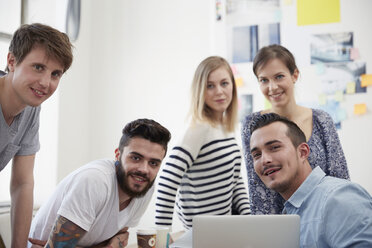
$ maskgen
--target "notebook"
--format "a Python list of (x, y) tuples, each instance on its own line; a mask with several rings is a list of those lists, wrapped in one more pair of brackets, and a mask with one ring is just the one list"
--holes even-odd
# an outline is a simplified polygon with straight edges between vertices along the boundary
[(216, 248), (264, 248), (268, 247), (283, 248), (298, 248), (300, 243), (300, 217), (297, 215), (236, 215), (210, 216), (200, 215), (193, 218), (192, 239), (193, 248), (207, 248), (211, 247)]

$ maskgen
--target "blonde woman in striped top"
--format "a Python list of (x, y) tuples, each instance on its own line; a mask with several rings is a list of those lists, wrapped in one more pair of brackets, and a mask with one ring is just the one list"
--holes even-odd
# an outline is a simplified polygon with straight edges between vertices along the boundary
[(242, 214), (250, 214), (247, 190), (241, 176), (241, 156), (240, 149), (235, 138), (234, 132), (237, 121), (237, 93), (235, 81), (230, 67), (227, 61), (221, 57), (213, 56), (207, 58), (200, 63), (195, 73), (191, 90), (192, 95), (190, 112), (191, 118), (191, 123), (181, 139), (171, 152), (158, 179), (156, 205), (156, 226), (171, 226), (175, 207), (177, 214), (186, 229), (192, 228), (193, 215), (228, 215), (233, 213)]

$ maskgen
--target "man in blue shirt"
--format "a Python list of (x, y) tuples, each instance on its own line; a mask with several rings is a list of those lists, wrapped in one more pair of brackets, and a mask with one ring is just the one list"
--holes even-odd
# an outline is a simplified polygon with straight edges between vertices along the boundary
[(368, 192), (359, 185), (346, 180), (328, 176), (318, 167), (312, 170), (307, 159), (310, 150), (304, 134), (296, 124), (276, 114), (271, 113), (259, 116), (251, 127), (251, 153), (254, 163), (255, 172), (268, 188), (276, 191), (286, 200), (283, 213), (300, 215), (301, 221), (300, 243), (302, 247), (372, 247), (372, 199)]

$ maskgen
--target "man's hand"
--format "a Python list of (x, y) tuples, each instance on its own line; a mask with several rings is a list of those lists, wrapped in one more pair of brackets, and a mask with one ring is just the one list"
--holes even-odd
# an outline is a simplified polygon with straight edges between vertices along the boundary
[(127, 232), (128, 228), (129, 227), (126, 227), (121, 230), (112, 238), (110, 240), (107, 247), (110, 248), (122, 248), (126, 247), (128, 243), (129, 233)]
[(31, 222), (32, 218), (33, 200), (33, 195), (34, 179), (33, 175), (34, 161), (35, 155), (31, 155), (27, 156), (15, 156), (13, 159), (10, 187), (11, 201), (11, 231), (12, 235), (11, 248), (23, 248), (27, 246), (27, 240), (29, 232)]
[(44, 241), (36, 239), (29, 238), (28, 241), (32, 244), (31, 248), (41, 248), (45, 246), (47, 242), (46, 240)]

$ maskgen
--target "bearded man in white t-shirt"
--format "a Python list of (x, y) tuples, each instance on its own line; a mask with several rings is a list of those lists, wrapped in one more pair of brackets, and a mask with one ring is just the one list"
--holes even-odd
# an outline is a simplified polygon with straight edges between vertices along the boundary
[(127, 228), (136, 226), (144, 213), (152, 197), (154, 190), (153, 184), (167, 150), (167, 145), (171, 136), (168, 130), (155, 121), (147, 119), (139, 119), (126, 124), (118, 147), (115, 151), (115, 160), (105, 159), (93, 161), (85, 165), (73, 172), (61, 181), (53, 194), (37, 213), (32, 223), (30, 234), (29, 247), (78, 247), (126, 247), (128, 240)]

